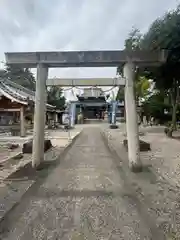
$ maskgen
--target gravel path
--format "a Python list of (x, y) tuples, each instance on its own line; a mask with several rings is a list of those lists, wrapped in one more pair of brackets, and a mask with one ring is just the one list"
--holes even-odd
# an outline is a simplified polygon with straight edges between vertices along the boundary
[(149, 161), (160, 175), (162, 175), (171, 185), (180, 187), (180, 141), (179, 141), (175, 139), (167, 138), (164, 133), (147, 133), (145, 136), (141, 137), (144, 140), (151, 143), (151, 145), (152, 151), (143, 155), (146, 157), (147, 161)]
[[(141, 152), (141, 159), (144, 166), (150, 166), (143, 172), (138, 174), (134, 174), (126, 170), (126, 174), (128, 175), (128, 178), (132, 183), (137, 192), (138, 196), (145, 204), (149, 210), (149, 213), (154, 216), (157, 225), (163, 230), (167, 237), (167, 239), (180, 239), (180, 183), (179, 150), (180, 142), (174, 139), (167, 138), (164, 134), (163, 129), (159, 127), (154, 127), (150, 128), (145, 128), (140, 130), (146, 133), (144, 136), (140, 136), (140, 139), (144, 140), (151, 143), (151, 148), (152, 148), (150, 152)], [(105, 136), (109, 139), (109, 142), (113, 149), (115, 149), (119, 159), (119, 164), (122, 165), (121, 159), (123, 162), (123, 169), (125, 169), (125, 166), (128, 162), (127, 152), (125, 150), (123, 146), (124, 133), (125, 129), (123, 125), (122, 128), (115, 131), (108, 129), (104, 129)]]
[(80, 136), (61, 162), (61, 164), (57, 167), (28, 199), (24, 199), (17, 208), (13, 211), (5, 229), (1, 230), (0, 239), (14, 240), (53, 239), (51, 240), (59, 239), (64, 240), (69, 239), (76, 240), (87, 239), (91, 240), (96, 239), (119, 239), (135, 240), (140, 239), (164, 239), (150, 220), (147, 212), (142, 209), (141, 205), (132, 194), (131, 190), (122, 179), (119, 171), (111, 154), (102, 141), (100, 130), (94, 127), (84, 129)]

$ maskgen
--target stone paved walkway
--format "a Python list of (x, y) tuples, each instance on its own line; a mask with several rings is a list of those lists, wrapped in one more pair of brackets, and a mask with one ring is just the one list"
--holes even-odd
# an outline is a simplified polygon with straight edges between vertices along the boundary
[(76, 240), (113, 239), (111, 240), (120, 239), (134, 240), (141, 239), (162, 239), (158, 233), (157, 229), (153, 232), (153, 227), (149, 225), (145, 213), (142, 214), (141, 207), (137, 207), (136, 202), (133, 197), (131, 191), (122, 180), (118, 169), (110, 153), (103, 143), (99, 128), (85, 128), (75, 143), (58, 166), (28, 199), (24, 199), (11, 215), (8, 221), (8, 227), (1, 229), (0, 239), (15, 240), (51, 239), (55, 240), (59, 239), (64, 240), (69, 239)]

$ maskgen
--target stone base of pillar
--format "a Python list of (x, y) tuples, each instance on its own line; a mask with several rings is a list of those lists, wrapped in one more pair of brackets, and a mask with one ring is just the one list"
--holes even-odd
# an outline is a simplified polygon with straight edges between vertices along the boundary
[(141, 164), (131, 163), (130, 163), (129, 167), (131, 171), (135, 173), (142, 172), (143, 170), (143, 166)]
[(117, 129), (119, 127), (115, 124), (111, 124), (109, 127), (111, 128), (109, 129)]
[[(139, 146), (140, 152), (150, 151), (151, 149), (150, 143), (140, 140), (139, 141)], [(127, 151), (128, 151), (128, 140), (126, 139), (124, 139), (123, 142), (124, 145)]]
[[(33, 151), (33, 140), (28, 142), (27, 142), (23, 144), (23, 146), (22, 150), (23, 154), (31, 154)], [(50, 140), (46, 139), (44, 141), (44, 152), (48, 151), (52, 146), (52, 144)]]

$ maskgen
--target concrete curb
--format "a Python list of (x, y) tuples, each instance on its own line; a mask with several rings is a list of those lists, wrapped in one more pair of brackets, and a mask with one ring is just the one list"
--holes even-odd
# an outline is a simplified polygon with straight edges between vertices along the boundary
[[(29, 180), (14, 182), (12, 180), (11, 185), (6, 185), (4, 191), (5, 192), (4, 197), (2, 194), (1, 197), (2, 199), (3, 197), (4, 203), (1, 203), (0, 201), (0, 224), (2, 224), (2, 223), (5, 219), (11, 212), (20, 202), (22, 198), (31, 193), (36, 185), (37, 184), (42, 182), (46, 177), (39, 176), (34, 180)], [(58, 163), (59, 165), (61, 160), (71, 148), (74, 144), (75, 142), (81, 134), (82, 131), (78, 133), (72, 140), (62, 151), (59, 156), (58, 155), (55, 161), (54, 159), (55, 163), (57, 160), (57, 165)], [(23, 166), (24, 167), (29, 164), (29, 162)], [(52, 166), (54, 167), (56, 167), (56, 165), (53, 166), (53, 163)], [(15, 172), (19, 170), (18, 168)], [(20, 189), (20, 190), (18, 189), (19, 187)], [(7, 193), (8, 190), (8, 195)]]
[(72, 139), (71, 140), (67, 146), (66, 145), (62, 152), (58, 158), (59, 158), (60, 161), (66, 154), (74, 144), (75, 142), (80, 136), (82, 132), (81, 130), (76, 136)]
[(101, 133), (104, 144), (105, 142), (106, 147), (108, 147), (111, 153), (115, 154), (117, 156), (115, 157), (119, 157), (115, 149), (108, 139), (108, 136), (106, 136), (106, 132), (105, 134), (103, 130)]

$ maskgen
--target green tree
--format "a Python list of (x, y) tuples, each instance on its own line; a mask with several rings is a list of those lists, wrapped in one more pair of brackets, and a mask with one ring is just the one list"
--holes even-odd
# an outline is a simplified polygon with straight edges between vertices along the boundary
[(168, 53), (167, 62), (160, 67), (155, 69), (150, 69), (148, 72), (148, 76), (152, 78), (155, 81), (157, 89), (162, 90), (168, 94), (170, 99), (170, 102), (172, 106), (172, 122), (170, 131), (172, 132), (176, 127), (176, 115), (177, 109), (179, 102), (179, 97), (180, 75), (180, 7), (176, 7), (178, 8), (174, 11), (168, 12), (161, 18), (156, 19), (150, 27), (147, 33), (143, 37), (141, 44), (142, 48), (147, 49), (153, 50), (160, 49), (168, 49)]
[[(141, 100), (146, 98), (147, 97), (149, 93), (150, 83), (148, 79), (145, 76), (141, 75), (138, 68), (136, 68), (135, 77), (135, 85), (134, 83), (136, 100), (137, 106)], [(126, 40), (125, 41), (125, 49), (128, 50), (139, 50), (141, 49), (142, 35), (139, 30), (139, 29), (133, 27)], [(122, 87), (120, 87), (117, 95), (117, 99), (120, 100), (124, 100), (124, 95)], [(117, 69), (117, 74), (121, 76), (123, 75), (122, 70), (122, 66), (119, 66)]]
[[(27, 68), (21, 68), (17, 66), (15, 66), (7, 65), (6, 68), (5, 73), (3, 73), (3, 77), (7, 77), (10, 80), (16, 83), (33, 91), (35, 91), (36, 87), (36, 81), (34, 76), (31, 71)], [(47, 89), (47, 102), (52, 105), (56, 106), (57, 109), (61, 109), (63, 108), (65, 103), (65, 99), (62, 95), (62, 90), (61, 88), (56, 86), (52, 86)]]
[(135, 83), (135, 90), (136, 102), (138, 102), (138, 103), (147, 99), (150, 93), (150, 87), (151, 85), (149, 80), (144, 76), (139, 76)]
[(62, 89), (60, 87), (56, 86), (51, 86), (53, 87), (49, 87), (47, 90), (47, 102), (52, 105), (56, 106), (57, 109), (63, 109), (65, 104), (65, 98), (66, 97), (62, 96)]
[[(139, 76), (139, 78), (135, 83), (135, 93), (137, 105), (140, 102), (145, 101), (149, 96), (151, 92), (150, 91), (151, 84), (149, 80), (145, 77), (143, 76)], [(120, 101), (124, 101), (124, 87), (120, 87), (118, 91), (118, 93), (116, 99)]]
[[(125, 41), (125, 45), (124, 43), (125, 50), (139, 50), (141, 46), (141, 43), (142, 35), (139, 30), (140, 29), (138, 29), (134, 27), (133, 27), (129, 34), (128, 35), (127, 39)], [(119, 66), (117, 69), (117, 75), (123, 76), (121, 75), (123, 75), (122, 70), (122, 66)]]
[(141, 44), (142, 34), (141, 35), (140, 30), (134, 27), (133, 27), (130, 33), (129, 33), (128, 37), (125, 41), (125, 49), (128, 50), (139, 50), (141, 48)]
[[(168, 121), (170, 121), (170, 117), (171, 117), (169, 112), (170, 108), (168, 101), (166, 101), (167, 96), (166, 95), (163, 91), (157, 91), (153, 94), (147, 99), (143, 102), (141, 108), (142, 106), (142, 112), (146, 115), (148, 115), (154, 117), (158, 122), (163, 124)], [(165, 113), (165, 109), (168, 113), (166, 115)]]
[(22, 68), (15, 66), (7, 65), (6, 68), (5, 73), (4, 77), (5, 76), (10, 80), (16, 83), (33, 91), (35, 91), (35, 78), (32, 72), (27, 68)]
[(120, 102), (124, 101), (124, 87), (120, 86), (122, 87), (119, 87), (118, 94), (117, 92), (116, 100), (119, 100)]

